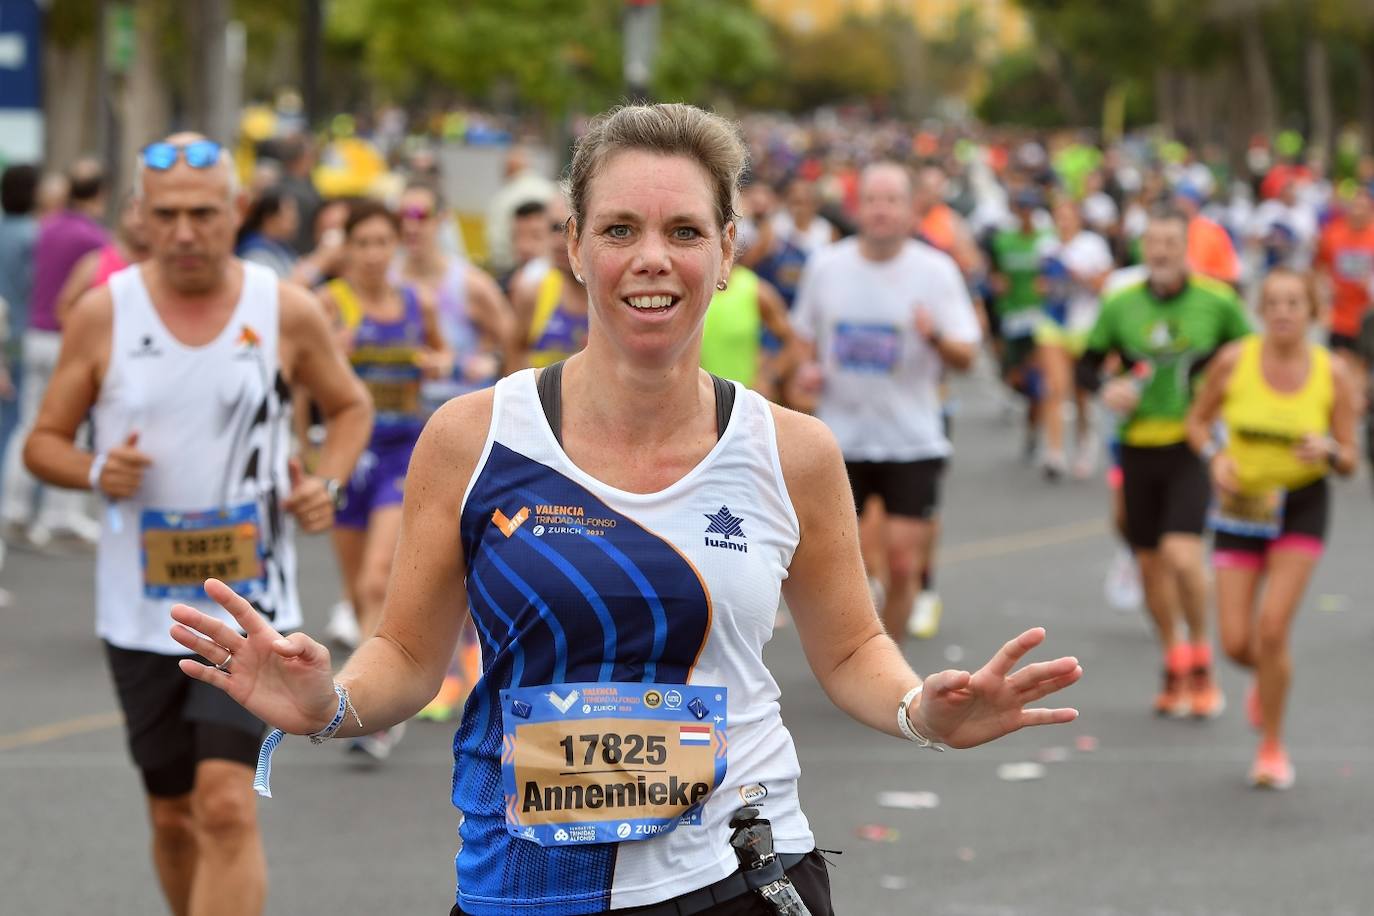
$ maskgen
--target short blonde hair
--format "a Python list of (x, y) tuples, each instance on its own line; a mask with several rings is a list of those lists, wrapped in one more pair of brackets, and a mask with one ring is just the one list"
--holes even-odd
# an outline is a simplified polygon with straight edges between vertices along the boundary
[(605, 163), (618, 152), (641, 150), (667, 156), (684, 156), (700, 164), (711, 177), (714, 188), (714, 204), (718, 225), (722, 228), (736, 217), (733, 204), (739, 181), (747, 162), (747, 152), (736, 125), (724, 118), (690, 105), (674, 103), (647, 105), (628, 105), (615, 108), (598, 117), (576, 145), (567, 183), (570, 208), (580, 230), (585, 216), (589, 186)]

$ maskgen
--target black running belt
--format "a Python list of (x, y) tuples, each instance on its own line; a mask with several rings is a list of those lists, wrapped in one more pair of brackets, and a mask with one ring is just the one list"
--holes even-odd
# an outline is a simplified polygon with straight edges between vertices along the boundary
[[(561, 379), (565, 361), (559, 361), (541, 370), (537, 380), (537, 388), (540, 401), (548, 423), (559, 445), (563, 446), (562, 429), (562, 402)], [(736, 389), (733, 383), (711, 374), (715, 398), (717, 438), (723, 437), (733, 410), (736, 398)]]

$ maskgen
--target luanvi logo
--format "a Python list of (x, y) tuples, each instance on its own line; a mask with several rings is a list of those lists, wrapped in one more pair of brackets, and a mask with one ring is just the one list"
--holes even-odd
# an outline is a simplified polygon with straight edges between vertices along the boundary
[[(745, 542), (746, 536), (742, 528), (743, 519), (732, 515), (727, 507), (722, 506), (717, 513), (704, 515), (709, 520), (704, 542), (708, 546), (748, 553), (748, 546)], [(711, 538), (713, 534), (720, 535), (720, 539)], [(731, 537), (738, 537), (740, 541), (731, 541)]]
[(492, 517), (495, 525), (507, 538), (513, 536), (516, 531), (530, 516), (530, 511), (528, 507), (522, 507), (514, 516), (509, 518), (499, 509), (495, 510)]

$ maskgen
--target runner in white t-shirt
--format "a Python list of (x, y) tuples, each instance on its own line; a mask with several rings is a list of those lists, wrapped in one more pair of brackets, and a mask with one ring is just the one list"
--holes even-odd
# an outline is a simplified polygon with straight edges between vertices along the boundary
[(806, 265), (793, 317), (800, 335), (812, 343), (825, 380), (817, 411), (840, 442), (858, 512), (873, 494), (881, 499), (886, 513), (883, 535), (887, 569), (883, 622), (894, 640), (905, 635), (932, 530), (940, 477), (952, 448), (942, 424), (939, 382), (942, 368), (966, 369), (973, 363), (981, 335), (971, 301), (956, 262), (934, 248), (908, 238), (912, 189), (909, 173), (896, 163), (878, 163), (867, 168), (860, 182), (859, 235), (819, 250)]
[(1057, 233), (1041, 246), (1041, 274), (1044, 287), (1045, 319), (1035, 330), (1036, 358), (1045, 382), (1042, 424), (1044, 439), (1041, 462), (1047, 480), (1057, 480), (1067, 471), (1063, 406), (1072, 394), (1077, 406), (1077, 434), (1075, 446), (1074, 476), (1084, 480), (1094, 472), (1098, 446), (1090, 428), (1090, 402), (1085, 392), (1074, 390), (1073, 367), (1096, 320), (1100, 305), (1100, 290), (1114, 263), (1107, 241), (1094, 232), (1084, 229), (1079, 203), (1064, 197), (1052, 208)]

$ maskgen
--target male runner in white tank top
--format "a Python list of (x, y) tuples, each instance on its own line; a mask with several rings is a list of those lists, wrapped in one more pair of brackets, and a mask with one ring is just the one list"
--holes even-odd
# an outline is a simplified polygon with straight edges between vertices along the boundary
[[(368, 439), (372, 414), (365, 391), (333, 345), (323, 310), (310, 294), (232, 256), (234, 235), (244, 207), (225, 152), (199, 134), (178, 134), (144, 149), (136, 182), (151, 251), (150, 261), (115, 274), (108, 285), (83, 295), (71, 312), (58, 365), (24, 455), (33, 474), (56, 486), (99, 491), (108, 501), (97, 560), (97, 621), (127, 725), (129, 747), (148, 794), (155, 868), (173, 914), (261, 914), (267, 873), (251, 784), (263, 724), (214, 690), (189, 688), (176, 663), (188, 653), (167, 636), (165, 620), (173, 603), (188, 600), (210, 611), (200, 582), (220, 572), (240, 580), (260, 610), (288, 630), (301, 627), (289, 514), (310, 534), (330, 528), (338, 482), (347, 478)], [(291, 385), (302, 385), (325, 413), (327, 433), (317, 477), (305, 477), (290, 453)], [(88, 411), (94, 415), (96, 455), (78, 449), (72, 438)]]

